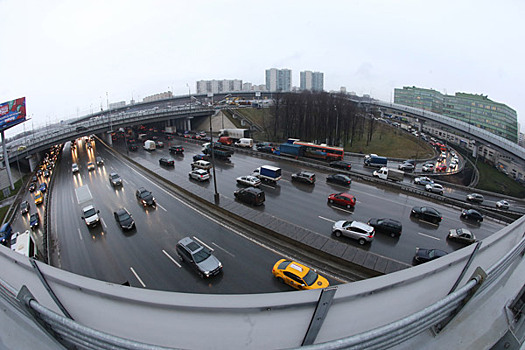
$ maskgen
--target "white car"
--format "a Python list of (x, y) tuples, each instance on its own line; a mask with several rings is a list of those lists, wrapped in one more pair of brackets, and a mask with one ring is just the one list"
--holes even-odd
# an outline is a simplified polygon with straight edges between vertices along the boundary
[(189, 178), (192, 179), (200, 181), (205, 181), (210, 179), (210, 175), (209, 174), (206, 170), (200, 169), (196, 169), (189, 172)]
[(74, 174), (78, 172), (79, 172), (79, 168), (77, 164), (78, 163), (73, 163), (72, 166), (72, 171)]
[(430, 163), (427, 163), (423, 165), (422, 170), (424, 172), (432, 172), (434, 169), (434, 164)]
[(435, 183), (431, 184), (427, 184), (425, 187), (426, 191), (443, 195), (444, 189), (442, 185)]
[(371, 226), (362, 222), (356, 221), (348, 221), (342, 220), (334, 223), (332, 230), (333, 234), (338, 237), (342, 235), (358, 240), (359, 244), (363, 245), (368, 242), (369, 243), (373, 241), (375, 233), (375, 229)]
[(476, 236), (467, 229), (463, 228), (456, 228), (458, 229), (453, 229), (449, 230), (449, 234), (447, 236), (448, 239), (457, 241), (457, 242), (469, 244), (476, 242), (477, 240)]
[(497, 202), (496, 203), (496, 207), (500, 209), (509, 209), (510, 205), (509, 204), (506, 200), (501, 200)]
[(261, 183), (261, 181), (260, 179), (256, 177), (251, 175), (246, 175), (248, 176), (243, 176), (236, 178), (237, 183), (248, 186), (258, 187)]

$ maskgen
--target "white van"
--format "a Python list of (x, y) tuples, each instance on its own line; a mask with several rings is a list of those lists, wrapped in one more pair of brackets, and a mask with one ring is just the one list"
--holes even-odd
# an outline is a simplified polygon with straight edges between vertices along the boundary
[(241, 138), (233, 145), (240, 147), (253, 148), (253, 139), (249, 138)]
[(144, 150), (149, 151), (154, 151), (156, 149), (156, 145), (154, 141), (152, 140), (146, 140), (143, 146)]

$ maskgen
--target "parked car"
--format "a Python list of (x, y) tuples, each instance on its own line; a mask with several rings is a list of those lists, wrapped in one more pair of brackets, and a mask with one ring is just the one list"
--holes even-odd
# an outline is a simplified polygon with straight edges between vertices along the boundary
[(509, 204), (506, 200), (501, 200), (497, 202), (496, 201), (496, 206), (497, 208), (506, 210), (509, 209), (510, 205)]
[(329, 286), (329, 283), (327, 279), (320, 275), (314, 270), (304, 265), (297, 262), (285, 259), (281, 259), (275, 263), (272, 269), (272, 273), (277, 280), (299, 290), (307, 290), (325, 288)]
[(355, 196), (352, 195), (347, 193), (341, 192), (343, 193), (333, 193), (328, 196), (328, 202), (331, 204), (335, 204), (347, 207), (348, 208), (354, 208), (355, 204), (356, 204), (356, 200)]
[(292, 174), (291, 177), (292, 181), (296, 181), (303, 182), (310, 184), (314, 184), (316, 180), (316, 176), (314, 173), (306, 171), (300, 171), (300, 172)]
[(251, 187), (247, 187), (234, 192), (234, 197), (239, 200), (245, 203), (258, 206), (263, 204), (265, 200), (265, 192), (257, 188)]
[(184, 149), (183, 146), (179, 145), (174, 145), (169, 148), (169, 152), (173, 154), (182, 154), (184, 153)]
[(469, 244), (471, 244), (477, 241), (476, 237), (475, 236), (470, 230), (463, 228), (459, 228), (455, 229), (450, 229), (446, 239), (448, 239), (462, 243)]
[(122, 208), (117, 209), (114, 213), (114, 217), (117, 223), (120, 227), (121, 229), (126, 230), (130, 230), (134, 228), (135, 228), (135, 222), (131, 215), (127, 210), (127, 209), (122, 207)]
[(334, 183), (346, 186), (349, 186), (351, 183), (351, 178), (348, 176), (344, 174), (333, 174), (328, 176), (326, 181), (330, 183)]
[(159, 164), (163, 166), (175, 167), (174, 166), (174, 159), (172, 158), (167, 158), (163, 157), (159, 159)]
[(192, 179), (200, 181), (205, 181), (210, 179), (210, 175), (206, 170), (200, 169), (196, 169), (189, 172), (189, 178)]
[(151, 192), (143, 187), (139, 187), (141, 188), (137, 189), (135, 194), (138, 201), (140, 201), (143, 206), (155, 206), (156, 204), (155, 198), (153, 196)]
[(414, 258), (414, 263), (417, 264), (424, 263), (433, 260), (446, 255), (449, 254), (443, 250), (435, 249), (416, 248), (416, 250)]
[(481, 203), (485, 200), (484, 199), (483, 195), (476, 193), (470, 193), (472, 194), (468, 194), (466, 197), (467, 200), (476, 203)]
[(483, 220), (483, 216), (481, 213), (474, 209), (464, 209), (461, 214), (461, 218), (462, 218), (479, 222), (482, 222)]
[(256, 177), (251, 175), (249, 175), (245, 176), (237, 177), (236, 180), (237, 183), (243, 185), (257, 187), (261, 184), (261, 180), (260, 179)]
[(394, 219), (386, 218), (371, 218), (367, 224), (373, 227), (378, 232), (383, 232), (390, 235), (392, 237), (399, 237), (402, 232), (402, 225), (400, 221)]
[(414, 183), (420, 185), (426, 186), (428, 184), (432, 184), (435, 182), (429, 178), (425, 176), (421, 177), (418, 177), (414, 178)]
[(415, 168), (414, 164), (408, 163), (409, 162), (404, 162), (400, 164), (399, 163), (398, 168), (399, 170), (408, 171), (413, 171)]
[(88, 162), (87, 165), (88, 171), (96, 170), (95, 169), (95, 164), (92, 162)]
[(113, 187), (122, 186), (122, 180), (118, 174), (116, 173), (110, 173), (109, 178), (110, 183)]
[(433, 184), (427, 184), (425, 187), (426, 191), (443, 195), (444, 189), (442, 185), (435, 183), (431, 183)]
[(442, 218), (442, 216), (439, 211), (431, 207), (421, 207), (417, 206), (412, 208), (411, 212), (411, 216), (414, 216), (415, 218), (419, 218), (423, 220), (431, 222), (435, 224), (441, 222)]
[(427, 163), (423, 165), (422, 170), (424, 172), (433, 172), (434, 168), (434, 164), (430, 163)]
[(29, 203), (26, 199), (25, 201), (21, 202), (20, 206), (20, 210), (22, 215), (29, 213), (30, 207)]
[(38, 227), (39, 226), (39, 222), (40, 220), (38, 212), (36, 212), (30, 215), (30, 225), (31, 229), (34, 229)]
[(183, 237), (176, 245), (176, 250), (180, 260), (189, 263), (202, 278), (206, 278), (217, 275), (221, 272), (223, 267), (221, 262), (215, 257), (209, 249), (203, 246), (195, 240), (189, 237)]
[(341, 160), (337, 160), (339, 161), (333, 161), (329, 163), (330, 167), (338, 168), (346, 170), (350, 170), (351, 168), (351, 163), (347, 161)]
[(356, 221), (348, 221), (342, 220), (334, 223), (332, 230), (333, 234), (337, 237), (339, 237), (342, 235), (357, 240), (360, 245), (372, 242), (375, 234), (374, 228), (362, 222)]

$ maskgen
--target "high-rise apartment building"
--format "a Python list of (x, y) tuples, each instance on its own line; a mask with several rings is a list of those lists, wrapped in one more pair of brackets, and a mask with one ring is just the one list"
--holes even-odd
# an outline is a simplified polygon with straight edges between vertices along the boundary
[(488, 131), (516, 143), (518, 142), (518, 128), (517, 115), (516, 111), (504, 104), (490, 100), (487, 95), (481, 95), (465, 93), (455, 93), (455, 95), (450, 95), (442, 94), (436, 90), (413, 87), (404, 87), (401, 89), (394, 89), (394, 102), (400, 104), (431, 111), (437, 113), (462, 121)]
[(291, 91), (292, 85), (291, 70), (287, 69), (280, 69), (273, 68), (266, 70), (266, 91)]
[(304, 72), (300, 72), (300, 89), (302, 90), (319, 91), (323, 91), (324, 87), (324, 73), (318, 72), (306, 71), (302, 71)]
[(228, 80), (202, 80), (196, 82), (196, 88), (197, 94), (212, 93), (217, 93), (238, 91), (242, 91), (243, 81), (236, 79), (232, 80)]

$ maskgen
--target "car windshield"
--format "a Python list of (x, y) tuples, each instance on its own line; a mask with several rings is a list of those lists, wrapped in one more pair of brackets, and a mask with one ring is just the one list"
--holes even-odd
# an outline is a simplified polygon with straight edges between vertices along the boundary
[(151, 192), (150, 192), (146, 190), (145, 190), (141, 192), (140, 195), (141, 198), (145, 198), (149, 196), (150, 194), (151, 196)]
[(113, 174), (112, 176), (111, 174), (111, 179), (115, 180), (119, 178), (119, 175), (117, 174)]
[(90, 217), (96, 214), (96, 212), (94, 208), (93, 208), (89, 209), (89, 210), (85, 212), (85, 216), (88, 217)]
[(196, 263), (199, 263), (205, 260), (211, 255), (207, 250), (203, 248), (195, 253), (194, 254), (193, 256)]
[(318, 276), (318, 274), (311, 269), (310, 269), (308, 273), (305, 275), (303, 279), (305, 283), (309, 286), (313, 284), (317, 280)]
[(119, 221), (121, 221), (121, 222), (126, 220), (130, 218), (130, 216), (127, 212), (123, 211), (118, 214)]

